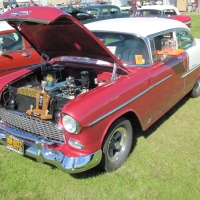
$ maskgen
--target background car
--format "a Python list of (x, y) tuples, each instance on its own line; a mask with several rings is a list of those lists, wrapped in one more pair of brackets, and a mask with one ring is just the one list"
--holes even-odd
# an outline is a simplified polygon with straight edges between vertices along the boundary
[(83, 11), (80, 9), (79, 9), (72, 7), (60, 7), (60, 9), (65, 11), (66, 12), (70, 14), (78, 20), (80, 21), (92, 19), (93, 19), (97, 18), (93, 15)]
[(191, 20), (192, 20), (190, 16), (183, 14), (181, 14), (175, 6), (165, 5), (152, 5), (150, 6), (143, 6), (140, 8), (138, 8), (138, 10), (136, 14), (136, 17), (154, 17), (165, 18), (172, 19), (180, 21), (184, 23), (189, 27), (191, 27)]
[[(45, 55), (45, 61), (30, 68), (26, 68), (19, 71), (0, 78), (0, 144), (6, 145), (8, 149), (35, 159), (40, 162), (51, 164), (68, 173), (78, 173), (97, 166), (104, 171), (110, 171), (115, 170), (121, 166), (127, 158), (133, 148), (136, 131), (145, 131), (187, 94), (196, 97), (200, 97), (200, 39), (195, 39), (187, 26), (180, 21), (157, 18), (121, 18), (105, 20), (87, 24), (83, 26), (78, 20), (61, 10), (49, 7), (20, 7), (15, 10), (18, 15), (12, 15), (13, 11), (8, 11), (0, 16), (0, 20), (5, 20), (27, 39), (41, 56)], [(168, 46), (162, 44), (167, 40)], [(168, 45), (173, 41), (175, 46)]]
[[(30, 45), (17, 31), (6, 22), (0, 22), (0, 76), (2, 76), (16, 71), (25, 67), (32, 66), (32, 65), (40, 62), (40, 57), (39, 55)], [(8, 41), (9, 39), (11, 43), (7, 46), (6, 47), (5, 42), (10, 42)]]
[(109, 19), (113, 18), (117, 18), (130, 17), (130, 15), (128, 13), (124, 12), (122, 12), (120, 8), (118, 6), (107, 4), (99, 4), (95, 5), (92, 5), (84, 7), (82, 10), (83, 11), (94, 16), (95, 16), (96, 19), (95, 19), (84, 21), (84, 23), (87, 23), (95, 21)]

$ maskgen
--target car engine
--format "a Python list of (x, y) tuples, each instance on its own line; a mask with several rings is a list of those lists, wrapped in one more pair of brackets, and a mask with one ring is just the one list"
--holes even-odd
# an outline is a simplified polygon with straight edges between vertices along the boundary
[(45, 67), (37, 70), (31, 74), (21, 79), (16, 82), (9, 85), (7, 90), (3, 93), (2, 98), (2, 104), (7, 108), (21, 112), (33, 117), (39, 118), (43, 120), (50, 120), (56, 122), (60, 116), (60, 112), (64, 105), (68, 102), (73, 99), (77, 96), (86, 92), (94, 88), (98, 85), (96, 72), (92, 69), (77, 68), (63, 67), (55, 65), (53, 66)]

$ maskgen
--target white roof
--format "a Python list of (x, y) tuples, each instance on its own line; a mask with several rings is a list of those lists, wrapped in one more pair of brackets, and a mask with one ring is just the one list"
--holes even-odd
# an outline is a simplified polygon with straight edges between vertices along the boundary
[(103, 20), (91, 23), (85, 24), (84, 24), (88, 29), (92, 31), (96, 31), (100, 30), (101, 31), (109, 31), (127, 33), (132, 33), (137, 34), (143, 37), (157, 33), (165, 30), (172, 29), (180, 27), (185, 27), (183, 28), (189, 29), (185, 24), (179, 21), (170, 19), (158, 18), (135, 18), (129, 17), (131, 18), (118, 18), (107, 20)]
[(142, 9), (147, 10), (145, 9), (154, 10), (161, 10), (159, 11), (170, 9), (174, 9), (177, 13), (177, 15), (180, 15), (180, 12), (179, 12), (177, 7), (170, 5), (150, 5), (148, 6), (143, 6), (140, 8), (137, 9), (140, 10), (144, 10)]
[(11, 30), (15, 29), (14, 28), (10, 26), (7, 22), (3, 21), (0, 21), (0, 31)]

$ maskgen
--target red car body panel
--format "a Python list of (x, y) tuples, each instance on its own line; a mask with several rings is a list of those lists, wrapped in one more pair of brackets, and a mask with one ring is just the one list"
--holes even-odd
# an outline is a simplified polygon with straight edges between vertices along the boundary
[(183, 14), (180, 15), (169, 17), (169, 19), (172, 19), (180, 21), (184, 23), (190, 28), (191, 26), (191, 20), (192, 20), (190, 16)]

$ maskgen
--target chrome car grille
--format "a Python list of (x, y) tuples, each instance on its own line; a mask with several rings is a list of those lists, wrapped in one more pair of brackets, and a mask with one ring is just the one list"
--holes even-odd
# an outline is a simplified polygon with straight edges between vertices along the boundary
[(9, 125), (14, 129), (27, 134), (32, 135), (43, 138), (47, 138), (47, 139), (56, 141), (60, 143), (63, 143), (64, 141), (63, 132), (62, 130), (58, 130), (55, 126), (57, 124), (51, 123), (53, 122), (46, 121), (29, 116), (20, 112), (15, 111), (11, 110), (8, 110), (2, 107), (0, 107), (0, 120), (1, 120)]

